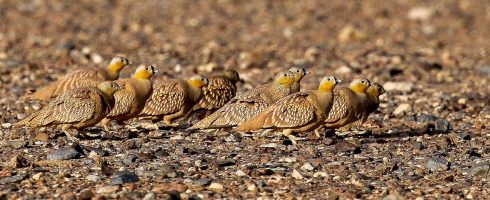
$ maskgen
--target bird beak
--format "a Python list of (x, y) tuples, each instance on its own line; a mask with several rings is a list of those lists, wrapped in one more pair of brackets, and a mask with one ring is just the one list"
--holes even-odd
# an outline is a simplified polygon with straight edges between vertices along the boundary
[(306, 74), (311, 74), (311, 72), (310, 71), (306, 71)]
[(342, 83), (342, 80), (338, 79), (336, 79), (336, 83)]

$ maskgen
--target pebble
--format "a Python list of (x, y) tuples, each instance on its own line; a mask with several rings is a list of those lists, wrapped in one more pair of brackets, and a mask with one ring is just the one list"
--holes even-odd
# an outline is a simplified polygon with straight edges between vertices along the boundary
[(219, 183), (214, 182), (210, 184), (209, 189), (217, 191), (222, 191), (224, 190), (224, 186), (223, 185)]
[(33, 139), (35, 141), (46, 142), (50, 139), (49, 138), (48, 134), (47, 134), (43, 132), (39, 133), (37, 133)]
[(243, 176), (247, 176), (247, 175), (244, 171), (240, 170), (238, 170), (234, 173), (238, 176), (243, 177)]
[(291, 175), (296, 179), (300, 180), (304, 178), (303, 175), (302, 175), (295, 169), (293, 169), (293, 171)]
[(49, 160), (66, 160), (78, 158), (82, 155), (81, 154), (78, 150), (73, 147), (67, 147), (63, 148), (56, 150), (48, 155), (47, 158)]
[(435, 122), (435, 128), (434, 126), (435, 131), (442, 132), (446, 132), (452, 129), (451, 125), (449, 121), (445, 119), (437, 119)]
[(154, 192), (159, 193), (170, 192), (174, 191), (180, 193), (184, 192), (187, 190), (188, 186), (184, 184), (180, 183), (162, 183), (154, 186), (151, 191)]
[(410, 104), (407, 104), (403, 103), (405, 104), (400, 104), (393, 112), (394, 115), (397, 116), (402, 116), (411, 111), (411, 107)]
[(27, 159), (19, 155), (15, 155), (17, 156), (12, 157), (8, 163), (7, 162), (7, 166), (8, 166), (14, 169), (21, 168), (29, 166), (30, 163), (29, 162)]
[(1, 178), (0, 181), (0, 185), (10, 184), (18, 182), (23, 180), (28, 176), (24, 174), (20, 175), (18, 175), (7, 177)]
[(143, 200), (152, 200), (156, 199), (156, 194), (152, 192), (150, 192), (146, 194), (143, 198)]
[(344, 66), (341, 66), (335, 70), (335, 73), (338, 74), (347, 74), (352, 72), (352, 69), (347, 66), (343, 65)]
[(342, 43), (354, 42), (358, 41), (362, 41), (367, 39), (367, 35), (364, 31), (360, 30), (355, 27), (351, 25), (346, 25), (348, 26), (344, 26), (340, 31), (337, 36), (337, 40)]
[(424, 114), (419, 116), (416, 119), (417, 122), (422, 123), (429, 123), (434, 121), (438, 118), (436, 116)]
[(437, 157), (436, 158), (432, 158), (427, 161), (426, 165), (426, 169), (432, 171), (445, 171), (449, 169), (449, 166), (450, 164), (446, 159)]
[(212, 182), (212, 180), (207, 178), (204, 178), (200, 179), (192, 181), (193, 185), (199, 186), (203, 186), (208, 185)]
[(334, 149), (338, 152), (356, 152), (360, 151), (360, 148), (356, 145), (352, 143), (346, 141), (342, 141), (336, 144), (335, 143)]
[(36, 180), (40, 180), (42, 178), (43, 174), (44, 173), (39, 172), (41, 173), (37, 173), (32, 176), (33, 179)]
[(310, 163), (306, 162), (301, 168), (302, 170), (307, 171), (313, 171), (314, 169), (314, 168)]
[(410, 9), (408, 13), (408, 18), (411, 20), (426, 20), (430, 18), (433, 14), (434, 12), (432, 9), (424, 7), (415, 7), (411, 9)]
[(477, 176), (483, 175), (484, 176), (488, 175), (489, 173), (490, 168), (490, 164), (488, 163), (481, 163), (476, 165), (475, 165), (468, 170), (468, 175), (472, 177)]
[(111, 177), (111, 184), (116, 185), (127, 183), (130, 183), (139, 181), (139, 178), (133, 172), (125, 171), (116, 171)]
[(408, 93), (412, 91), (414, 87), (414, 84), (411, 82), (386, 82), (383, 86), (383, 88), (387, 91), (400, 91), (406, 93)]
[(274, 143), (270, 143), (266, 144), (260, 145), (261, 148), (277, 148), (278, 144)]
[(101, 179), (101, 177), (97, 175), (91, 174), (87, 176), (86, 179), (92, 182), (99, 182)]
[(96, 192), (96, 193), (101, 194), (111, 194), (117, 192), (120, 188), (120, 186), (118, 185), (108, 185), (110, 186), (105, 186), (97, 189)]

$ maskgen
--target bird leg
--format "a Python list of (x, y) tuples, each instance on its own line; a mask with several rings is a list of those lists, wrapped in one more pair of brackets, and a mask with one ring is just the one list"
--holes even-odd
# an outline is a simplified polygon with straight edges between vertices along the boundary
[(182, 109), (175, 113), (168, 115), (164, 116), (164, 120), (163, 118), (164, 123), (168, 126), (175, 127), (177, 127), (181, 124), (175, 123), (174, 125), (173, 120), (176, 118), (178, 118), (185, 115), (186, 113), (186, 109), (182, 108)]
[(105, 118), (103, 119), (102, 119), (101, 123), (105, 131), (109, 132), (110, 131), (109, 124), (111, 121), (111, 119)]
[(293, 144), (293, 145), (297, 145), (297, 139), (293, 134), (292, 136), (293, 130), (291, 129), (284, 129), (283, 131), (283, 135), (289, 138)]
[(258, 133), (258, 137), (263, 137), (268, 134), (274, 131), (272, 130), (274, 129), (266, 129), (266, 130), (259, 134)]
[(75, 143), (78, 143), (79, 141), (78, 137), (77, 139), (78, 133), (79, 132), (75, 129), (70, 129), (72, 128), (71, 124), (66, 124), (64, 125), (63, 125), (61, 129), (62, 129), (63, 133), (64, 132), (68, 139), (69, 140)]

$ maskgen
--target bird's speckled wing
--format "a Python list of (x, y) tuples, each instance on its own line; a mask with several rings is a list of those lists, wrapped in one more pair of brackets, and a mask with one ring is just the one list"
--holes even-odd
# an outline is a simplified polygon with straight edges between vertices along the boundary
[(61, 93), (70, 89), (78, 88), (83, 87), (97, 87), (97, 85), (101, 83), (99, 82), (105, 81), (103, 77), (104, 77), (102, 73), (96, 69), (85, 69), (81, 70), (77, 70), (69, 73), (64, 76), (58, 81), (57, 82), (57, 86), (54, 92), (54, 95), (62, 94)]
[(130, 87), (130, 85), (122, 81), (115, 81), (120, 85), (121, 89), (114, 94), (115, 104), (114, 108), (113, 108), (108, 116), (116, 116), (123, 115), (127, 113), (131, 110), (132, 105), (135, 103), (136, 99), (136, 95), (134, 89)]
[(327, 119), (324, 121), (327, 123), (334, 123), (346, 117), (349, 113), (348, 100), (349, 102), (348, 97), (345, 92), (344, 90), (334, 90), (334, 99), (331, 110), (328, 114)]
[(161, 115), (171, 114), (179, 111), (183, 107), (185, 103), (186, 95), (184, 88), (178, 82), (172, 81), (166, 81), (164, 82), (159, 82), (154, 85), (153, 92), (151, 96), (148, 100), (141, 114), (142, 116)]
[(299, 92), (286, 97), (280, 100), (270, 107), (271, 112), (265, 124), (265, 128), (273, 127), (286, 128), (291, 128), (296, 127), (303, 126), (315, 119), (315, 108), (311, 101), (308, 93)]
[(225, 105), (225, 104), (235, 96), (236, 92), (236, 87), (231, 81), (226, 78), (222, 77), (212, 77), (208, 79), (209, 81), (208, 85), (202, 88), (202, 97), (198, 103), (194, 106), (194, 110), (201, 109), (206, 109), (210, 110), (214, 109), (218, 109)]
[(97, 89), (93, 88), (81, 88), (68, 91), (53, 100), (48, 106), (51, 110), (52, 114), (45, 120), (57, 123), (71, 123), (82, 122), (91, 119), (95, 115), (96, 107), (97, 100), (101, 100)]

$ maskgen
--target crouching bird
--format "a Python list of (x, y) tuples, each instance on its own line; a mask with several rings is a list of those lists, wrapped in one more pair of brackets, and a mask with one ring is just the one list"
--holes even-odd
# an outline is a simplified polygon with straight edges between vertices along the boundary
[(187, 114), (192, 111), (193, 106), (201, 99), (202, 93), (201, 88), (208, 84), (208, 80), (205, 76), (199, 75), (195, 75), (186, 81), (179, 79), (173, 79), (157, 81), (155, 82), (153, 92), (146, 104), (143, 110), (139, 115), (139, 117), (152, 117), (153, 124), (163, 119), (166, 126), (177, 126), (178, 124), (173, 124), (173, 120), (183, 117)]
[(104, 130), (109, 131), (109, 124), (112, 120), (116, 120), (118, 123), (122, 123), (123, 121), (131, 119), (137, 116), (143, 109), (147, 100), (150, 96), (153, 90), (151, 78), (157, 72), (154, 66), (150, 65), (140, 65), (136, 70), (132, 78), (120, 79), (116, 81), (122, 88), (114, 94), (115, 101), (115, 105), (111, 112), (101, 122), (104, 128)]
[(296, 144), (296, 138), (291, 134), (294, 132), (305, 132), (313, 130), (319, 126), (322, 125), (332, 107), (334, 99), (333, 88), (342, 81), (332, 76), (322, 78), (317, 90), (308, 90), (292, 94), (281, 99), (259, 114), (240, 125), (236, 130), (239, 131), (245, 132), (263, 129), (282, 130), (284, 135), (290, 138), (293, 143)]
[(122, 88), (115, 82), (101, 82), (97, 87), (85, 87), (68, 90), (60, 94), (41, 109), (15, 124), (16, 127), (25, 126), (31, 128), (43, 127), (60, 125), (63, 132), (67, 135), (68, 139), (75, 142), (77, 141), (78, 130), (96, 125), (98, 123), (111, 112), (115, 102), (113, 94)]
[(119, 78), (120, 71), (126, 66), (130, 64), (130, 62), (127, 58), (116, 56), (110, 61), (109, 65), (105, 68), (89, 68), (79, 69), (68, 73), (56, 81), (51, 83), (29, 95), (25, 95), (22, 99), (27, 99), (48, 100), (68, 90), (83, 87), (97, 87), (98, 84), (104, 81), (110, 81), (115, 80)]

